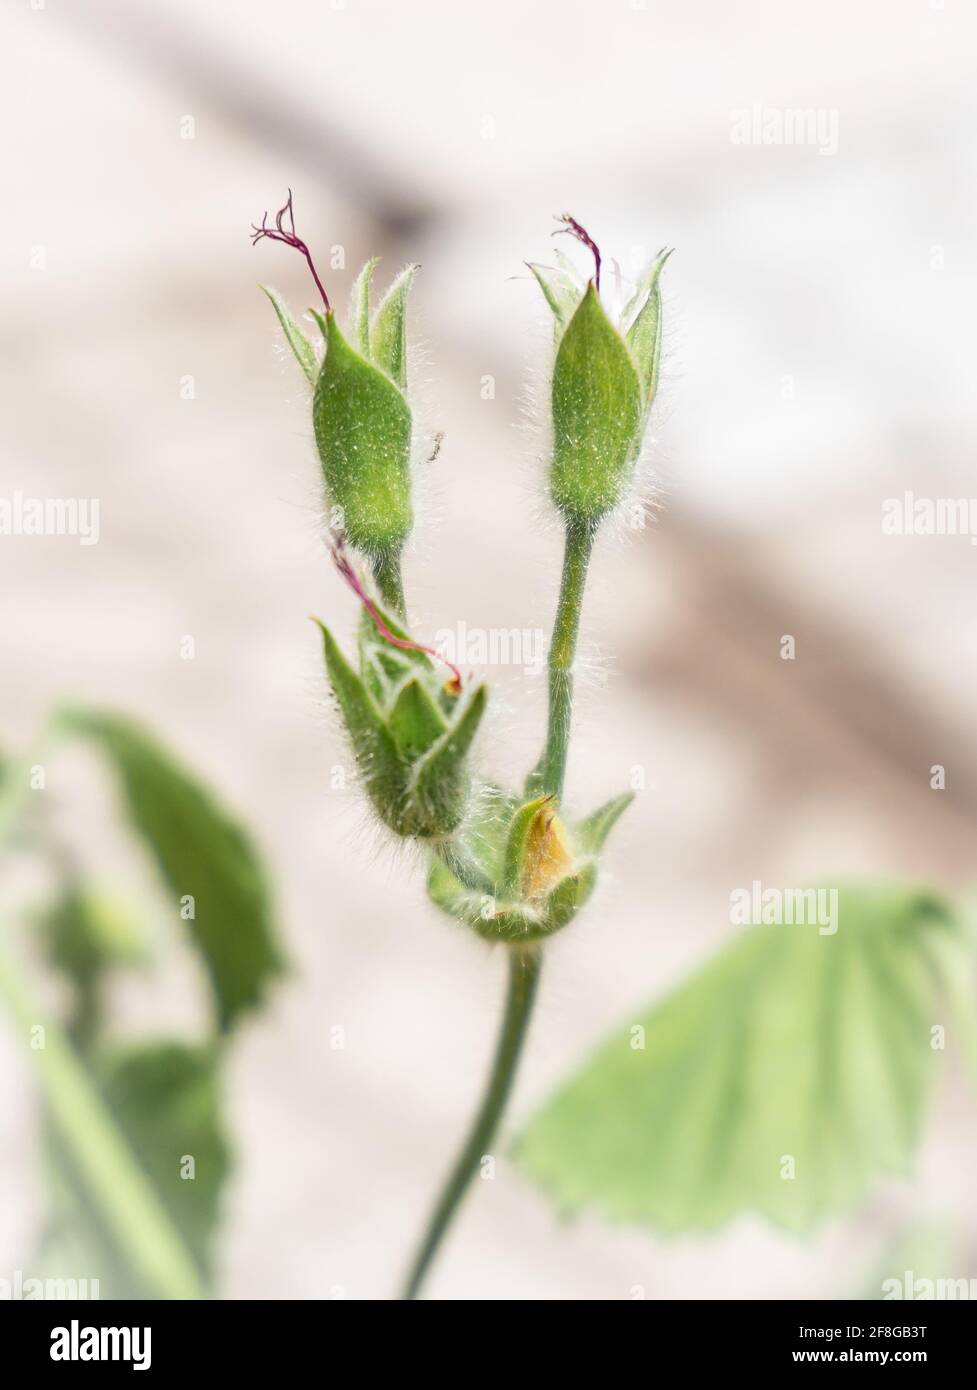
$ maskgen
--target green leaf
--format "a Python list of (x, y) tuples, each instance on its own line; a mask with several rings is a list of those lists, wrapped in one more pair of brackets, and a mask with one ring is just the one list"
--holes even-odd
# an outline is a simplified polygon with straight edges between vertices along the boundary
[(418, 265), (408, 265), (394, 280), (379, 305), (373, 320), (370, 340), (373, 359), (402, 390), (406, 388), (407, 354), (406, 329), (406, 300)]
[(635, 364), (620, 334), (607, 318), (592, 281), (559, 342), (553, 376), (552, 399), (554, 438), (550, 483), (553, 501), (569, 520), (594, 525), (615, 506), (631, 476), (640, 441), (642, 410), (641, 385)]
[(361, 354), (366, 358), (370, 358), (370, 332), (369, 328), (370, 310), (370, 295), (373, 272), (380, 258), (375, 256), (366, 262), (357, 276), (351, 291), (351, 311), (350, 315), (352, 328), (351, 336)]
[(129, 907), (111, 895), (70, 883), (65, 892), (39, 916), (37, 924), (49, 963), (75, 981), (87, 980), (103, 970), (142, 963), (147, 957), (146, 941)]
[(574, 827), (575, 837), (580, 848), (584, 852), (597, 855), (603, 847), (610, 832), (617, 821), (634, 799), (634, 793), (629, 792), (607, 802)]
[(130, 820), (153, 854), (171, 894), (175, 911), (186, 895), (194, 898), (194, 919), (187, 922), (192, 942), (201, 952), (211, 979), (219, 1027), (229, 1029), (245, 1010), (262, 1004), (268, 984), (284, 968), (274, 934), (269, 890), (257, 851), (244, 827), (217, 803), (211, 792), (139, 726), (123, 717), (72, 709), (60, 715), (60, 726), (90, 739), (112, 764), (119, 776)]
[(143, 963), (147, 957), (146, 942), (131, 912), (113, 896), (94, 891), (70, 881), (57, 899), (38, 914), (34, 924), (49, 964), (67, 978), (72, 988), (72, 1017), (69, 1031), (75, 1046), (85, 1051), (96, 1035), (102, 1023), (102, 984), (105, 974), (114, 968)]
[[(230, 1167), (229, 1147), (220, 1118), (220, 1091), (215, 1050), (165, 1041), (115, 1049), (100, 1056), (96, 1073), (108, 1106), (206, 1278), (213, 1277), (213, 1239), (218, 1225), (220, 1193)], [(180, 1174), (190, 1171), (186, 1159), (193, 1159), (193, 1178)]]
[(310, 384), (314, 384), (318, 368), (318, 363), (313, 347), (292, 319), (284, 302), (274, 289), (264, 285), (258, 287), (266, 294), (274, 309), (286, 339)]
[(373, 556), (399, 551), (413, 525), (410, 486), (411, 413), (403, 394), (384, 372), (356, 352), (342, 336), (333, 313), (326, 316), (327, 352), (317, 379), (313, 400), (313, 425), (330, 503), (341, 508), (343, 528), (351, 544)]
[(644, 302), (627, 331), (627, 341), (638, 367), (641, 378), (646, 411), (652, 406), (657, 390), (660, 366), (662, 335), (662, 325), (660, 279), (661, 272), (672, 251), (661, 252), (648, 273), (641, 291), (644, 295)]
[(518, 1158), (525, 1171), (547, 1189), (563, 1212), (593, 1205), (613, 1220), (643, 1223), (665, 1232), (717, 1227), (744, 1212), (758, 1212), (795, 1231), (805, 1231), (827, 1218), (850, 1210), (883, 1174), (907, 1175), (911, 1170), (933, 1074), (931, 1038), (936, 990), (927, 946), (953, 930), (947, 909), (929, 894), (892, 888), (853, 887), (840, 892), (836, 934), (821, 935), (816, 925), (769, 925), (738, 929), (735, 941), (660, 1005), (625, 1020), (595, 1056), (536, 1114), (518, 1143)]
[[(190, 1253), (205, 1284), (212, 1284), (221, 1192), (230, 1168), (229, 1148), (220, 1117), (220, 1095), (215, 1050), (162, 1041), (115, 1048), (96, 1054), (91, 1075), (107, 1108), (161, 1206)], [(152, 1298), (154, 1290), (130, 1260), (78, 1172), (70, 1149), (54, 1139), (51, 1152), (60, 1190), (47, 1240), (58, 1245), (70, 1244), (75, 1260), (100, 1282), (101, 1298)]]
[(115, 1123), (100, 1092), (54, 1020), (49, 1020), (30, 996), (18, 972), (0, 950), (0, 993), (22, 1038), (33, 1040), (37, 1027), (43, 1027), (43, 1046), (30, 1048), (51, 1130), (61, 1158), (69, 1162), (76, 1187), (135, 1275), (157, 1298), (200, 1298), (203, 1289), (195, 1261), (167, 1213), (160, 1196), (136, 1160), (131, 1147)]

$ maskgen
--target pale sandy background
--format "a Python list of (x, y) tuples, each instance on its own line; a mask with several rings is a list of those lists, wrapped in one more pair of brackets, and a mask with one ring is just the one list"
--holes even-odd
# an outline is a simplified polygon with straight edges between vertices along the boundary
[[(255, 281), (269, 278), (299, 306), (312, 300), (300, 262), (281, 247), (249, 247), (247, 225), (292, 184), (301, 232), (317, 247), (345, 246), (348, 270), (329, 275), (340, 302), (361, 258), (423, 262), (411, 308), (425, 418), (447, 438), (429, 477), (406, 574), (417, 628), (546, 626), (554, 596), (559, 537), (540, 500), (541, 464), (521, 423), (527, 376), (544, 365), (547, 326), (521, 261), (546, 254), (553, 213), (570, 208), (628, 274), (663, 242), (677, 247), (665, 283), (668, 358), (654, 455), (665, 508), (649, 529), (602, 542), (586, 610), (584, 693), (567, 794), (581, 810), (622, 788), (635, 764), (647, 768), (647, 789), (615, 837), (600, 901), (553, 949), (512, 1118), (517, 1121), (606, 1028), (673, 983), (726, 939), (732, 886), (881, 871), (959, 886), (973, 879), (977, 780), (977, 552), (965, 538), (884, 538), (880, 504), (908, 487), (927, 497), (975, 494), (975, 11), (962, 0), (852, 3), (498, 3), (128, 0), (15, 0), (2, 16), (3, 493), (99, 497), (103, 535), (95, 548), (60, 538), (0, 540), (0, 744), (24, 747), (48, 708), (66, 696), (121, 707), (150, 721), (247, 815), (273, 872), (293, 978), (245, 1034), (233, 1060), (231, 1110), (240, 1156), (227, 1210), (222, 1287), (229, 1296), (389, 1297), (487, 1062), (502, 983), (502, 961), (427, 907), (419, 870), (369, 834), (355, 801), (328, 786), (343, 752), (325, 700), (311, 613), (354, 619), (317, 542), (317, 468), (301, 383)], [(904, 1220), (950, 1220), (976, 1275), (975, 1105), (951, 1071), (941, 1089), (916, 1187), (884, 1187), (858, 1217), (802, 1245), (747, 1219), (715, 1239), (663, 1242), (586, 1219), (566, 1228), (506, 1164), (469, 1202), (429, 1288), (443, 1298), (625, 1298), (637, 1283), (652, 1297), (815, 1296), (853, 1292)], [(0, 1272), (17, 1266), (37, 1220), (33, 1084), (19, 1044), (0, 1028)], [(543, 683), (510, 668), (489, 671), (495, 690), (483, 766), (532, 758), (541, 732)], [(838, 151), (732, 144), (731, 113), (752, 103), (837, 111)], [(62, 769), (65, 815), (109, 878), (135, 875), (107, 823), (107, 794), (84, 761)], [(169, 991), (133, 984), (116, 1003), (135, 1029), (193, 1016), (190, 967), (176, 961)], [(927, 788), (933, 762), (949, 767), (947, 792)], [(797, 662), (779, 660), (781, 634), (797, 637)], [(195, 636), (196, 660), (179, 659), (182, 635)], [(483, 375), (496, 377), (496, 399), (480, 399)]]

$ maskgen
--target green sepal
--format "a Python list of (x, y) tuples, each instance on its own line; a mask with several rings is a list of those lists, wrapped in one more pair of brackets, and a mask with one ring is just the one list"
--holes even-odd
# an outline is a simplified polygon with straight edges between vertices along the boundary
[(564, 878), (552, 891), (546, 900), (545, 921), (545, 934), (549, 935), (563, 928), (569, 923), (591, 895), (597, 879), (597, 867), (595, 862), (587, 861), (576, 874)]
[(328, 629), (319, 622), (323, 638), (325, 662), (330, 683), (338, 703), (355, 758), (370, 798), (383, 820), (394, 828), (400, 825), (404, 785), (402, 766), (393, 738), (381, 714), (360, 677), (349, 664)]
[[(361, 676), (374, 699), (383, 710), (388, 709), (406, 678), (413, 673), (435, 678), (434, 666), (427, 654), (415, 648), (395, 646), (383, 637), (369, 612), (364, 608), (361, 615), (359, 629), (359, 653)], [(399, 639), (407, 639), (408, 635), (399, 621), (377, 605), (376, 610), (390, 633)]]
[(518, 895), (526, 873), (528, 859), (532, 850), (532, 829), (539, 813), (552, 804), (555, 798), (550, 794), (543, 794), (521, 805), (513, 815), (506, 841), (504, 868), (500, 886), (503, 897), (509, 899)]
[(319, 321), (327, 340), (326, 356), (316, 381), (313, 402), (314, 430), (330, 503), (341, 508), (343, 530), (351, 544), (372, 556), (398, 553), (413, 525), (410, 486), (411, 413), (405, 397), (387, 375), (348, 345), (332, 312)]
[(424, 811), (430, 834), (447, 834), (456, 829), (463, 817), (467, 800), (469, 780), (465, 759), (485, 711), (488, 694), (487, 686), (481, 685), (473, 693), (448, 730), (419, 763), (413, 785), (413, 798)]
[(415, 273), (419, 267), (412, 264), (401, 271), (391, 284), (375, 313), (370, 330), (370, 348), (373, 361), (403, 390), (406, 386), (407, 363), (406, 322), (406, 301)]
[[(663, 249), (644, 278), (635, 300), (643, 301), (627, 330), (626, 339), (637, 364), (642, 384), (645, 409), (650, 409), (656, 395), (659, 377), (662, 339), (662, 323), (660, 281), (661, 272), (672, 251)], [(625, 318), (630, 319), (636, 301), (632, 301), (625, 313)]]
[(350, 300), (350, 312), (351, 340), (355, 342), (360, 353), (366, 358), (370, 358), (370, 296), (373, 272), (380, 258), (374, 256), (365, 263), (357, 276), (352, 288)]
[[(441, 850), (428, 875), (428, 893), (437, 906), (487, 940), (515, 943), (538, 941), (565, 927), (588, 899), (597, 881), (597, 862), (591, 855), (578, 853), (578, 836), (566, 830), (555, 814), (553, 796), (540, 796), (522, 804), (497, 787), (483, 788), (468, 823), (452, 843), (451, 853)], [(543, 846), (547, 862), (541, 865), (538, 857)], [(541, 882), (547, 891), (538, 892)]]
[(553, 501), (567, 519), (593, 526), (615, 506), (632, 474), (640, 442), (642, 415), (642, 389), (638, 369), (622, 337), (606, 315), (592, 281), (559, 342), (552, 383), (553, 457), (550, 482)]
[(412, 762), (422, 756), (446, 732), (447, 726), (441, 713), (418, 678), (412, 677), (401, 688), (388, 717), (388, 725), (399, 754), (404, 758)]
[(565, 927), (588, 899), (596, 882), (596, 865), (591, 861), (586, 862), (578, 872), (562, 879), (555, 889), (538, 905), (509, 902), (467, 887), (441, 861), (434, 861), (429, 872), (427, 886), (430, 899), (450, 916), (468, 926), (484, 939), (493, 942), (526, 943), (542, 940)]
[(634, 799), (634, 793), (629, 792), (612, 799), (601, 806), (582, 821), (577, 823), (574, 828), (574, 835), (580, 851), (595, 855), (600, 852), (612, 828)]
[(527, 266), (539, 285), (548, 305), (553, 313), (557, 322), (557, 332), (569, 321), (581, 301), (583, 289), (565, 270), (527, 262)]
[(283, 301), (276, 291), (264, 284), (258, 287), (266, 294), (274, 309), (286, 339), (295, 357), (310, 383), (314, 385), (318, 369), (318, 364), (315, 352), (311, 344), (295, 323)]

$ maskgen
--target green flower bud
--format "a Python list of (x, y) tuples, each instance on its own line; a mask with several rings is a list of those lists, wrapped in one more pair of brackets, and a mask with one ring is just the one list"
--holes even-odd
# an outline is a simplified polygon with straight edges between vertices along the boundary
[(352, 545), (374, 558), (399, 553), (412, 527), (410, 463), (411, 445), (411, 412), (403, 393), (388, 375), (352, 348), (342, 334), (332, 311), (319, 320), (326, 343), (325, 358), (317, 376), (313, 398), (313, 420), (315, 436), (330, 504), (341, 509), (343, 531)]
[(639, 371), (627, 345), (604, 311), (592, 281), (559, 341), (552, 382), (553, 452), (550, 480), (552, 500), (568, 520), (595, 525), (616, 505), (633, 472), (641, 436), (642, 405)]
[(658, 380), (661, 350), (661, 322), (660, 273), (670, 252), (660, 253), (617, 323), (612, 322), (600, 299), (600, 251), (577, 221), (564, 214), (561, 231), (569, 232), (589, 248), (595, 259), (595, 276), (583, 289), (564, 257), (553, 267), (529, 265), (555, 318), (556, 352), (552, 383), (553, 453), (550, 476), (551, 497), (567, 520), (592, 530), (620, 500), (633, 475)]
[(632, 799), (631, 793), (607, 803), (585, 820), (569, 827), (560, 819), (553, 796), (540, 796), (521, 804), (496, 787), (486, 788), (454, 862), (434, 862), (428, 877), (428, 895), (446, 913), (470, 926), (484, 939), (522, 943), (540, 940), (565, 927), (589, 898), (597, 880), (597, 858), (612, 827)]
[(271, 301), (286, 338), (313, 389), (313, 426), (330, 506), (341, 513), (337, 529), (378, 565), (394, 566), (413, 523), (410, 474), (412, 417), (404, 392), (406, 388), (406, 300), (416, 267), (410, 265), (396, 278), (370, 320), (370, 294), (375, 258), (366, 263), (353, 286), (350, 341), (343, 335), (306, 243), (296, 234), (291, 193), (270, 227), (267, 216), (253, 228), (253, 243), (269, 238), (294, 248), (304, 256), (323, 301), (325, 314), (310, 310), (322, 333), (326, 350), (320, 367), (314, 350), (275, 291), (262, 287)]
[(410, 644), (402, 648), (391, 644), (365, 616), (360, 638), (360, 673), (355, 672), (326, 628), (322, 627), (326, 668), (368, 797), (383, 822), (399, 836), (427, 839), (449, 835), (463, 819), (468, 799), (469, 781), (466, 757), (485, 710), (487, 687), (480, 685), (466, 701), (460, 697), (455, 680), (444, 682), (426, 653), (410, 642), (394, 620), (376, 610), (385, 628), (396, 641)]

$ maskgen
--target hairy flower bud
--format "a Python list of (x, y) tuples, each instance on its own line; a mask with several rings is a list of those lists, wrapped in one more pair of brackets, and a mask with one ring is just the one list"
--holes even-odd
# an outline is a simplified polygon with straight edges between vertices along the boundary
[(330, 508), (339, 513), (340, 528), (351, 543), (378, 564), (394, 565), (413, 524), (410, 477), (412, 418), (406, 395), (406, 300), (417, 266), (408, 266), (394, 281), (370, 320), (370, 296), (375, 258), (365, 264), (354, 285), (349, 336), (343, 335), (306, 243), (296, 235), (291, 193), (270, 227), (266, 216), (253, 229), (253, 242), (269, 238), (298, 250), (304, 256), (323, 301), (325, 314), (310, 310), (323, 335), (324, 353), (321, 365), (311, 344), (295, 323), (280, 296), (263, 286), (274, 308), (287, 341), (313, 389), (313, 425)]
[(660, 253), (616, 325), (607, 314), (600, 297), (600, 252), (576, 220), (564, 215), (562, 231), (568, 231), (587, 246), (595, 258), (595, 276), (582, 288), (564, 257), (556, 267), (530, 266), (555, 317), (556, 354), (551, 389), (553, 452), (550, 475), (551, 498), (568, 521), (592, 528), (619, 502), (634, 472), (651, 406), (657, 387), (661, 349), (660, 273), (669, 253)]
[(388, 374), (349, 345), (340, 329), (332, 311), (320, 321), (327, 348), (313, 391), (313, 420), (315, 436), (330, 504), (340, 509), (343, 531), (352, 545), (374, 558), (399, 553), (412, 527), (410, 462), (411, 452), (411, 412), (403, 393)]
[(428, 892), (433, 901), (452, 917), (470, 926), (483, 938), (520, 944), (540, 940), (567, 926), (589, 897), (596, 883), (598, 855), (613, 825), (633, 798), (630, 793), (612, 800), (583, 821), (569, 827), (558, 815), (554, 796), (539, 796), (522, 804), (496, 787), (485, 788), (455, 863), (436, 862), (429, 871)]
[(396, 835), (426, 839), (448, 835), (460, 824), (467, 805), (469, 781), (466, 757), (483, 715), (487, 699), (487, 688), (482, 684), (466, 700), (461, 697), (455, 678), (445, 682), (424, 650), (411, 643), (392, 618), (376, 610), (386, 633), (402, 646), (395, 645), (365, 616), (360, 639), (360, 673), (355, 672), (326, 627), (322, 627), (326, 668), (368, 797), (380, 818)]

